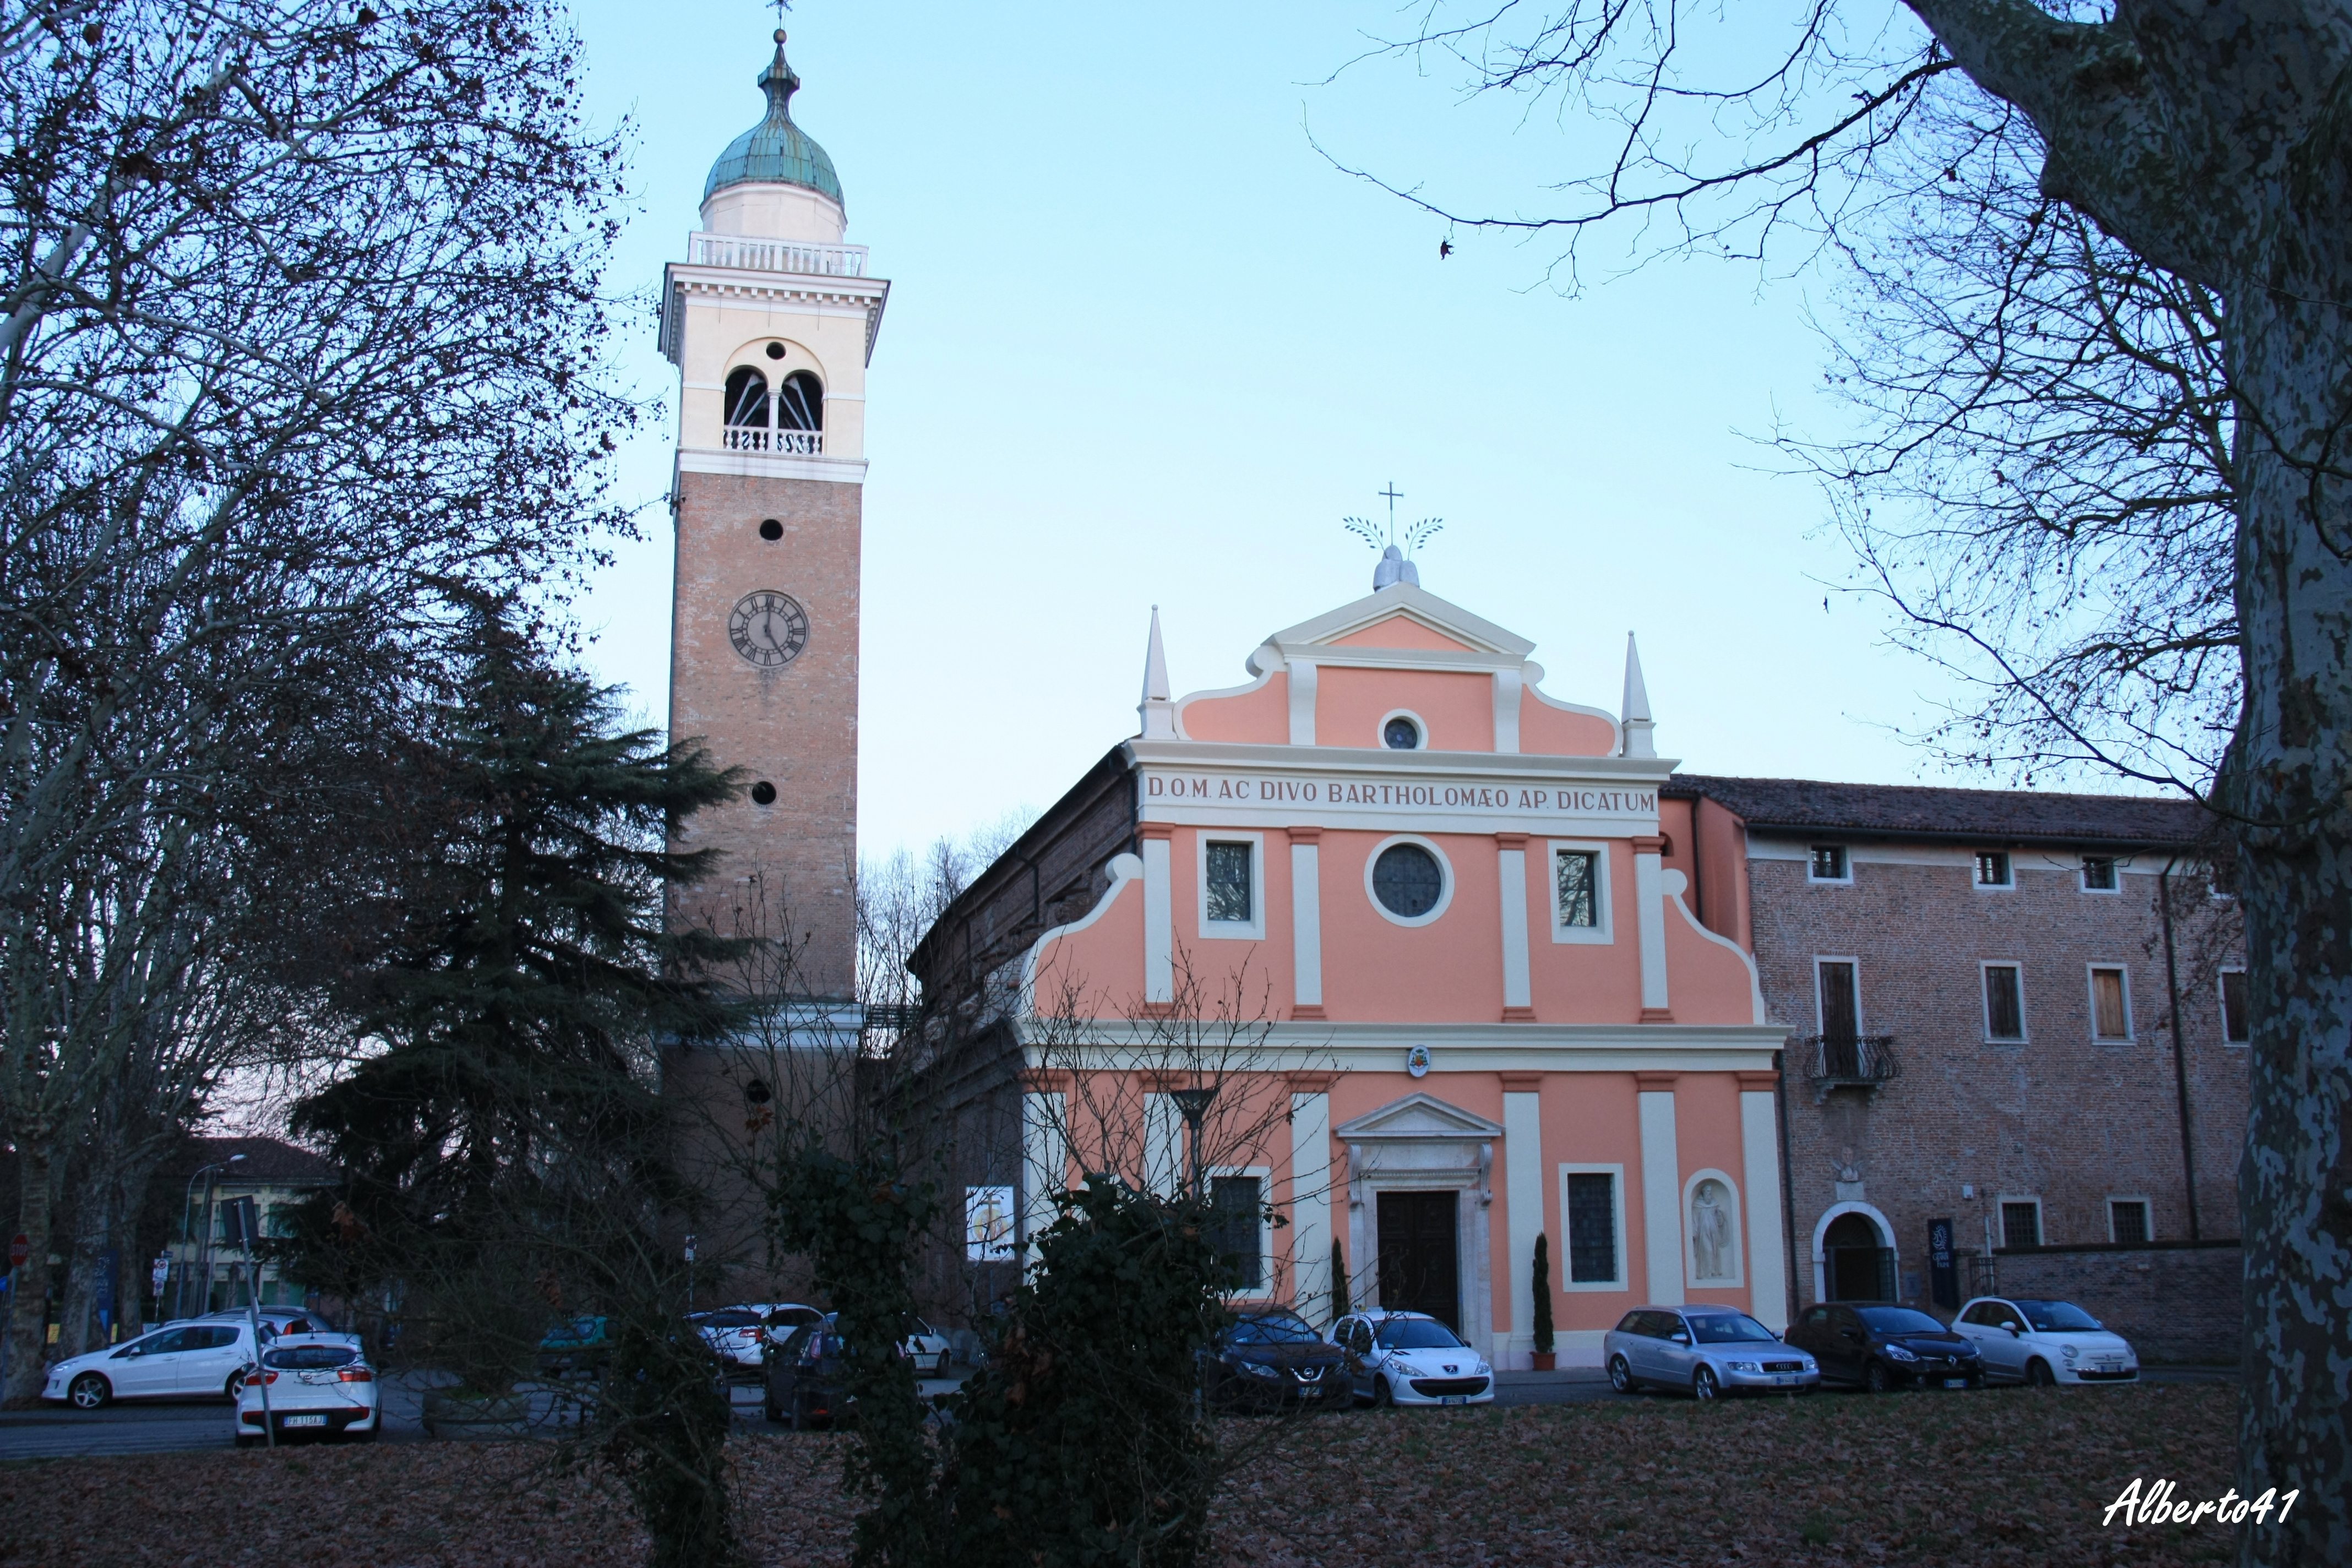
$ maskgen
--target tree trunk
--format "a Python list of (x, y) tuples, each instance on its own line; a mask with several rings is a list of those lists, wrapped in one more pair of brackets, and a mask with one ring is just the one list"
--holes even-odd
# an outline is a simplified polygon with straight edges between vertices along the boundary
[(29, 1133), (17, 1140), (21, 1184), (16, 1231), (27, 1239), (27, 1261), (16, 1270), (5, 1327), (7, 1367), (5, 1384), (0, 1384), (0, 1405), (17, 1406), (36, 1402), (45, 1378), (48, 1267), (58, 1165), (48, 1138)]
[(2231, 291), (2230, 313), (2249, 488), (2242, 520), (2237, 602), (2245, 633), (2246, 705), (2223, 784), (2222, 803), (2239, 817), (2253, 1021), (2249, 1129), (2241, 1178), (2247, 1363), (2237, 1488), (2243, 1496), (2300, 1492), (2286, 1523), (2249, 1528), (2241, 1539), (2244, 1563), (2309, 1566), (2352, 1563), (2352, 822), (2347, 822), (2347, 771), (2352, 762), (2352, 487), (2345, 479), (2347, 399), (2352, 393), (2352, 351), (2339, 301), (2352, 291), (2352, 278), (2322, 261), (2283, 288), (2273, 278)]
[(112, 1193), (115, 1217), (114, 1231), (118, 1254), (114, 1310), (126, 1338), (140, 1331), (153, 1303), (149, 1261), (143, 1249), (139, 1223), (153, 1173), (152, 1161), (126, 1165), (119, 1175)]
[[(110, 1241), (113, 1183), (108, 1171), (84, 1169), (82, 1180), (75, 1186), (66, 1228), (71, 1239), (67, 1254), (66, 1278), (58, 1311), (58, 1359), (76, 1357), (103, 1340), (92, 1341), (95, 1312), (102, 1303), (98, 1290), (100, 1258)], [(97, 1151), (93, 1150), (85, 1166), (101, 1163)]]

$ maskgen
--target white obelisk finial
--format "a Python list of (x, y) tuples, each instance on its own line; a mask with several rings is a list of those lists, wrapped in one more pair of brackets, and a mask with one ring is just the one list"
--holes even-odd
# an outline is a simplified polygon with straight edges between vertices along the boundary
[(1621, 713), (1623, 741), (1621, 755), (1633, 758), (1654, 758), (1654, 724), (1634, 636), (1629, 630)]
[(1142, 722), (1141, 738), (1148, 740), (1171, 740), (1177, 738), (1172, 702), (1157, 605), (1152, 607), (1141, 703), (1138, 707)]

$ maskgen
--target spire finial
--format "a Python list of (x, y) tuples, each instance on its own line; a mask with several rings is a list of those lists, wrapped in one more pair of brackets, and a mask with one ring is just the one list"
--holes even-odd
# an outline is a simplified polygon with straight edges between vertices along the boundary
[(1654, 724), (1634, 635), (1629, 630), (1621, 717), (1623, 739), (1621, 755), (1637, 758), (1654, 758)]
[(1171, 740), (1177, 738), (1158, 605), (1152, 605), (1142, 698), (1138, 710), (1142, 721), (1141, 738), (1148, 740)]

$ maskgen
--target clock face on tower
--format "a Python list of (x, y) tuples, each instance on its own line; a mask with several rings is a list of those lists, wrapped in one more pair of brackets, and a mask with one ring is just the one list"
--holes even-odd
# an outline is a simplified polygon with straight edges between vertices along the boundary
[(799, 602), (781, 591), (761, 590), (745, 596), (734, 607), (729, 617), (729, 637), (737, 653), (753, 667), (777, 669), (795, 659), (806, 647), (810, 632), (809, 616)]

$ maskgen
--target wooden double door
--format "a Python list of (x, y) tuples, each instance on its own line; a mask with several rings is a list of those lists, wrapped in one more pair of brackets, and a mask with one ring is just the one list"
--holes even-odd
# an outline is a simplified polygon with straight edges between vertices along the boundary
[(1459, 1243), (1459, 1193), (1447, 1191), (1383, 1191), (1376, 1194), (1380, 1305), (1386, 1310), (1424, 1312), (1461, 1333)]

